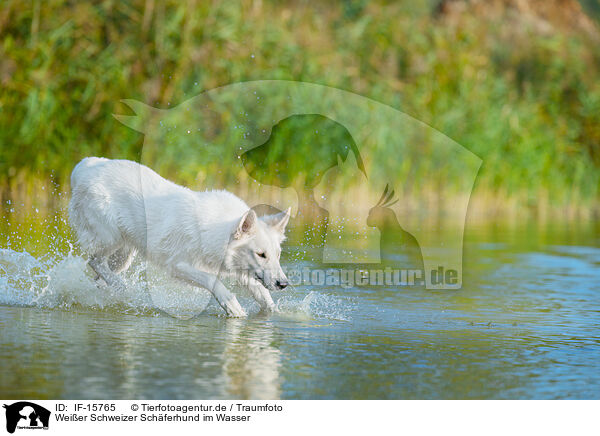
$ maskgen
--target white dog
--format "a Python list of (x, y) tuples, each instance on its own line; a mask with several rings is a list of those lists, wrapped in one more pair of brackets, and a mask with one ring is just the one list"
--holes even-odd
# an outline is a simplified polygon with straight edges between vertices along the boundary
[(284, 289), (288, 283), (279, 263), (280, 247), (291, 210), (259, 218), (241, 199), (226, 191), (196, 192), (166, 180), (147, 167), (132, 161), (90, 157), (82, 160), (74, 169), (71, 176), (72, 196), (69, 207), (69, 219), (81, 245), (91, 254), (89, 265), (111, 288), (124, 290), (124, 281), (116, 274), (128, 268), (137, 252), (150, 261), (167, 269), (173, 277), (210, 291), (229, 316), (246, 316), (235, 296), (218, 279), (221, 274), (234, 275), (240, 279), (263, 309), (273, 310), (274, 306), (269, 290)]

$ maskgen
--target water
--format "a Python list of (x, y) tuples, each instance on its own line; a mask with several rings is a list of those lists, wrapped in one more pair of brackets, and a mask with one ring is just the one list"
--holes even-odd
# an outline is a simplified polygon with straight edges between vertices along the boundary
[[(261, 314), (249, 295), (240, 294), (240, 302), (250, 314), (247, 319), (227, 319), (207, 294), (171, 283), (138, 261), (128, 277), (128, 293), (120, 296), (96, 287), (80, 253), (71, 244), (65, 224), (58, 219), (35, 217), (1, 228), (5, 238), (0, 255), (0, 398), (137, 398), (152, 399), (249, 398), (318, 399), (322, 398), (423, 399), (478, 398), (486, 399), (547, 398), (600, 398), (600, 230), (592, 223), (541, 225), (529, 221), (518, 227), (501, 225), (467, 226), (465, 240), (464, 287), (457, 291), (428, 291), (417, 288), (306, 286), (274, 293), (279, 311), (269, 315)], [(282, 263), (311, 266), (311, 262), (286, 256)], [(288, 247), (288, 253), (303, 247)]]

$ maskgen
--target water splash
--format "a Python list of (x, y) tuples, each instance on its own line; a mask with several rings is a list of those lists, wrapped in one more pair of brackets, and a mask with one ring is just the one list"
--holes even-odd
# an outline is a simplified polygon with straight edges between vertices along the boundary
[(355, 308), (356, 302), (350, 298), (344, 298), (328, 294), (311, 291), (302, 298), (297, 295), (290, 295), (282, 297), (277, 300), (276, 307), (278, 315), (299, 320), (323, 319), (345, 321), (351, 321), (351, 315)]
[[(85, 259), (81, 256), (74, 254), (72, 248), (66, 255), (44, 256), (36, 258), (27, 252), (0, 248), (0, 304), (11, 306), (26, 306), (44, 308), (58, 308), (64, 310), (96, 310), (130, 314), (155, 316), (164, 313), (180, 319), (189, 319), (206, 311), (212, 315), (225, 316), (222, 310), (214, 301), (210, 293), (176, 281), (161, 270), (144, 262), (135, 262), (123, 277), (126, 284), (125, 292), (115, 292), (101, 282), (94, 279)], [(305, 295), (300, 289), (280, 297), (276, 296), (276, 316), (296, 320), (324, 319), (348, 321), (353, 307), (353, 302), (347, 299), (313, 291)], [(234, 289), (240, 301), (251, 316), (259, 312), (258, 306), (247, 293), (239, 289)]]
[(37, 259), (25, 251), (20, 252), (9, 249), (0, 249), (0, 304), (15, 306), (30, 306), (44, 308), (54, 308), (69, 309), (74, 307), (101, 310), (115, 310), (128, 313), (145, 313), (152, 312), (154, 308), (151, 300), (146, 292), (140, 292), (141, 284), (128, 283), (126, 293), (115, 293), (105, 286), (99, 286), (86, 270), (86, 260), (70, 252), (62, 258), (44, 257)]

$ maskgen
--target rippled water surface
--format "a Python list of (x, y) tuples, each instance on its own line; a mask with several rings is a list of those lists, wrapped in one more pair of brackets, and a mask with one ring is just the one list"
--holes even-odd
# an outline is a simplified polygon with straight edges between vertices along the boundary
[[(270, 315), (259, 314), (249, 295), (241, 294), (240, 303), (251, 313), (247, 319), (226, 319), (206, 294), (154, 280), (150, 289), (145, 285), (151, 272), (139, 262), (130, 274), (128, 294), (117, 296), (96, 287), (78, 250), (70, 252), (63, 226), (50, 222), (32, 229), (24, 223), (1, 228), (6, 237), (0, 253), (0, 398), (197, 398), (341, 398), (422, 399), (459, 398), (600, 398), (600, 233), (594, 224), (569, 224), (540, 227), (533, 223), (515, 227), (492, 225), (467, 227), (465, 241), (464, 287), (456, 291), (433, 291), (387, 287), (301, 286), (274, 294), (280, 311)], [(282, 263), (312, 266), (311, 261), (286, 258)], [(60, 238), (60, 249), (53, 248), (52, 238)]]

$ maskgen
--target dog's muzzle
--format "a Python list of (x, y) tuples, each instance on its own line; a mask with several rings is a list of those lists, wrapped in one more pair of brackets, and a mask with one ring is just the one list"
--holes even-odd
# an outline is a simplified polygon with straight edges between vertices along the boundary
[(287, 280), (283, 279), (284, 280), (277, 280), (275, 283), (276, 287), (281, 290), (286, 288), (288, 285), (289, 284)]
[(285, 289), (289, 284), (289, 282), (285, 279), (279, 279), (275, 280), (274, 285), (275, 286), (267, 284), (263, 276), (258, 275), (260, 274), (255, 273), (254, 275), (256, 279), (257, 280), (261, 282), (266, 288), (271, 289), (274, 287), (279, 290)]

